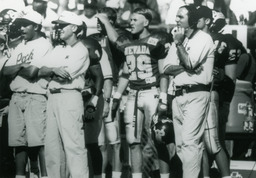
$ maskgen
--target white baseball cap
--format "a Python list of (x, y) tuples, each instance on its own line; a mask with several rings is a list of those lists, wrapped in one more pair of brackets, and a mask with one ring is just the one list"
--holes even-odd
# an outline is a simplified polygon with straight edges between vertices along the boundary
[(66, 11), (62, 12), (62, 13), (57, 20), (51, 22), (54, 24), (73, 24), (79, 26), (83, 24), (83, 22), (81, 18), (76, 14), (72, 12), (68, 11)]
[(42, 18), (41, 14), (40, 14), (32, 9), (28, 9), (24, 10), (18, 13), (17, 18), (17, 20), (21, 21), (23, 20), (27, 20), (34, 23), (39, 24), (39, 25), (42, 24)]

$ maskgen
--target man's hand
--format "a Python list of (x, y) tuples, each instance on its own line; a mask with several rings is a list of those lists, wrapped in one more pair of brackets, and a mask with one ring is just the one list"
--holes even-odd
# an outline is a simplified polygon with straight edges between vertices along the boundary
[(173, 41), (174, 39), (175, 44), (182, 43), (183, 43), (183, 42), (185, 38), (185, 29), (180, 27), (175, 27), (172, 31), (173, 37)]
[(72, 80), (71, 76), (70, 75), (65, 69), (65, 67), (57, 67), (59, 68), (54, 68), (53, 71), (54, 74), (61, 77), (62, 78), (70, 80)]
[(200, 65), (198, 66), (193, 69), (189, 70), (187, 68), (186, 72), (190, 75), (194, 75), (194, 74), (198, 75), (203, 71), (203, 67), (204, 66)]
[(112, 115), (111, 116), (113, 120), (116, 116), (116, 114), (119, 107), (120, 101), (120, 99), (114, 98), (113, 100), (112, 109), (111, 107)]
[(103, 25), (108, 22), (109, 22), (109, 20), (106, 14), (102, 13), (99, 13), (94, 16), (103, 24)]
[(65, 79), (59, 76), (55, 75), (51, 78), (54, 82), (55, 81), (59, 83), (65, 83), (69, 81), (68, 79)]
[(109, 103), (108, 102), (104, 102), (104, 105), (102, 117), (104, 118), (108, 117), (110, 109)]

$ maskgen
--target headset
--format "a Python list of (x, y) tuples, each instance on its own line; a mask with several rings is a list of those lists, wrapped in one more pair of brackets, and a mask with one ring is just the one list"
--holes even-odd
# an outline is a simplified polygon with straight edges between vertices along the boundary
[(191, 4), (188, 5), (186, 5), (179, 8), (183, 8), (187, 9), (188, 13), (188, 21), (190, 28), (195, 29), (197, 28), (197, 25), (199, 18), (197, 11), (197, 9), (195, 5)]

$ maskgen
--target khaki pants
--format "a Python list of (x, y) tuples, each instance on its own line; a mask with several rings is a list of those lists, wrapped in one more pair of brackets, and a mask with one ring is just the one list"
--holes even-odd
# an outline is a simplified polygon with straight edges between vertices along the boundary
[(202, 92), (194, 92), (185, 94), (174, 98), (172, 107), (173, 109), (173, 119), (176, 145), (177, 149), (177, 153), (181, 160), (183, 164), (183, 178), (198, 178), (201, 166), (202, 155), (203, 151), (203, 135), (205, 128), (205, 124), (207, 111), (209, 106), (210, 92), (200, 91)]
[(82, 130), (83, 122), (82, 117), (84, 110), (82, 98), (81, 93), (75, 90), (71, 90), (62, 93), (50, 94), (49, 97), (47, 107), (47, 124), (45, 146), (46, 165), (49, 178), (62, 178), (66, 177), (67, 170), (65, 168), (66, 164), (71, 177), (76, 178), (89, 178), (88, 164), (87, 151), (85, 147), (84, 136), (84, 131)]

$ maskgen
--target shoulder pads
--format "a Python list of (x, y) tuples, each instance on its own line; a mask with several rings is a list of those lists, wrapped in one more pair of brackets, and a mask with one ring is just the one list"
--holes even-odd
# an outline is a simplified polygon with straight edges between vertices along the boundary
[(166, 57), (168, 53), (168, 51), (173, 40), (172, 41), (172, 36), (166, 32), (162, 31), (157, 31), (159, 32), (153, 32), (150, 36), (147, 41), (147, 44), (149, 44), (151, 49), (150, 52), (152, 56), (153, 57), (157, 59), (162, 59)]
[(91, 37), (87, 37), (82, 40), (82, 41), (85, 46), (88, 50), (89, 52), (89, 56), (91, 64), (92, 65), (98, 64), (102, 56), (102, 48), (98, 41), (96, 40)]

